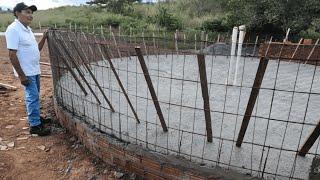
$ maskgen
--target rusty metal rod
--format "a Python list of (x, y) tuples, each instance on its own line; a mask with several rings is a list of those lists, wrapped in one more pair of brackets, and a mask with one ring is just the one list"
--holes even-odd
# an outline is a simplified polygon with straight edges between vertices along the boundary
[[(312, 133), (311, 133), (309, 137), (306, 141), (303, 146), (298, 153), (298, 155), (303, 156), (304, 156), (308, 153), (310, 149), (313, 145), (319, 136), (320, 134), (320, 120)], [(313, 48), (308, 56), (307, 61), (305, 62), (306, 64), (308, 60), (312, 55), (316, 46), (318, 45), (319, 39), (318, 39), (315, 44)], [(311, 92), (312, 87), (312, 85), (310, 90)]]
[(199, 54), (197, 55), (199, 70), (201, 84), (202, 94), (204, 106), (205, 119), (206, 123), (207, 139), (208, 142), (213, 142), (212, 131), (210, 108), (209, 94), (208, 91), (207, 76), (206, 69), (205, 58), (204, 54)]
[(66, 60), (60, 51), (58, 47), (54, 46), (53, 49), (55, 49), (58, 54), (60, 54), (60, 56), (59, 56), (62, 60), (62, 61), (65, 65), (67, 69), (71, 74), (79, 86), (81, 90), (82, 90), (85, 95), (89, 94), (87, 92), (81, 83), (81, 82), (78, 78), (73, 70), (67, 62)]
[[(117, 72), (116, 71), (115, 67), (114, 66), (108, 53), (109, 52), (105, 52), (107, 58), (106, 58), (109, 63), (110, 66), (115, 76), (122, 91), (131, 109), (131, 110), (135, 117), (137, 122), (140, 123), (140, 121), (136, 112), (130, 100), (128, 95), (125, 90)], [(100, 52), (103, 58), (104, 60), (105, 58), (102, 51), (100, 46), (101, 46), (101, 43), (99, 47), (99, 44), (98, 47)]]
[(258, 68), (254, 82), (250, 96), (245, 113), (241, 126), (236, 144), (237, 147), (241, 147), (242, 141), (243, 143), (244, 136), (246, 132), (253, 110), (257, 97), (259, 93), (263, 78), (269, 61), (270, 60), (264, 57), (261, 57), (260, 60)]
[(114, 44), (116, 47), (118, 54), (119, 58), (121, 59), (122, 58), (121, 53), (116, 40), (115, 36), (113, 32), (111, 32), (114, 43)]
[[(251, 118), (254, 106), (255, 106), (256, 100), (258, 96), (264, 76), (269, 60), (267, 56), (268, 56), (268, 54), (273, 37), (271, 37), (267, 48), (264, 55), (261, 57), (260, 58), (259, 65), (256, 74), (254, 82), (246, 109), (238, 136), (236, 144), (237, 147), (241, 147), (250, 119)], [(281, 52), (279, 57), (280, 58), (281, 56)]]
[(318, 38), (314, 45), (310, 53), (307, 58), (306, 62), (303, 64), (306, 64), (313, 54), (313, 53), (315, 50), (315, 49), (317, 46), (319, 42), (319, 40)]
[[(70, 53), (68, 52), (70, 51), (65, 51), (66, 55), (70, 58), (69, 59), (74, 66), (80, 76), (85, 83), (88, 87), (90, 91), (94, 96), (96, 100), (100, 105), (101, 103), (101, 102), (96, 94), (93, 90), (92, 88), (82, 73), (77, 65), (74, 61)], [(61, 46), (65, 49), (66, 49), (66, 48), (63, 41), (60, 39), (56, 39), (59, 41), (60, 41)]]
[(314, 129), (312, 133), (310, 134), (308, 138), (305, 142), (302, 148), (299, 150), (298, 155), (303, 156), (305, 156), (309, 151), (313, 145), (320, 135), (320, 120), (317, 125)]
[(156, 108), (159, 119), (164, 132), (167, 132), (168, 130), (163, 116), (159, 102), (153, 86), (152, 81), (149, 74), (144, 58), (142, 54), (141, 49), (138, 45), (136, 48), (135, 46), (135, 50), (137, 54), (138, 58), (139, 61), (145, 77), (146, 81), (148, 85), (149, 91), (152, 97), (154, 104), (155, 108)]
[(291, 57), (292, 60), (295, 56), (299, 48), (299, 47), (302, 43), (304, 39), (302, 37), (299, 41), (299, 42), (296, 47), (296, 48)]
[(115, 111), (111, 103), (105, 94), (102, 88), (97, 80), (95, 76), (92, 72), (89, 66), (87, 65), (89, 64), (86, 64), (84, 59), (81, 55), (81, 53), (74, 43), (75, 42), (71, 43), (78, 54), (80, 58), (83, 62), (84, 67), (85, 66), (91, 77), (93, 79), (99, 90), (108, 104), (112, 112), (116, 112)]

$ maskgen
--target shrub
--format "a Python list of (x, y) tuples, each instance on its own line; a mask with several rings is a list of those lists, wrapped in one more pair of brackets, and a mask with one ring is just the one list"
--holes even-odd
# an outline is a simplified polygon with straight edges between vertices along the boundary
[(168, 12), (168, 9), (164, 7), (160, 7), (157, 14), (154, 17), (154, 23), (160, 26), (161, 27), (163, 27), (170, 31), (173, 31), (177, 29), (181, 30), (182, 28), (182, 24), (180, 20), (172, 14)]
[(220, 18), (218, 19), (208, 20), (203, 23), (201, 29), (207, 31), (224, 32), (228, 31), (230, 27), (227, 26), (227, 25), (222, 18)]

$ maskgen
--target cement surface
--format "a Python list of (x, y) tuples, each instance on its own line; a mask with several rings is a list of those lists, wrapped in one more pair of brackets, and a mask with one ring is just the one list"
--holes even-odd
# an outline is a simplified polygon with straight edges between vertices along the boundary
[[(276, 76), (278, 62), (273, 60), (269, 62), (262, 85), (260, 92), (253, 114), (259, 117), (252, 117), (241, 148), (236, 147), (235, 144), (247, 104), (258, 65), (258, 59), (242, 58), (239, 63), (237, 86), (226, 86), (230, 58), (223, 56), (206, 56), (207, 75), (208, 79), (212, 122), (213, 143), (206, 143), (206, 131), (202, 96), (196, 56), (170, 55), (162, 55), (158, 56), (145, 56), (146, 63), (163, 112), (164, 118), (169, 129), (168, 133), (163, 132), (137, 57), (117, 59), (112, 60), (116, 68), (121, 80), (138, 115), (141, 123), (137, 124), (126, 100), (107, 61), (101, 61), (90, 65), (105, 93), (110, 100), (116, 112), (110, 113), (108, 105), (89, 73), (83, 69), (86, 78), (90, 83), (102, 103), (100, 107), (96, 102), (92, 93), (85, 97), (69, 72), (58, 81), (64, 89), (57, 87), (56, 92), (68, 109), (79, 115), (85, 115), (90, 123), (104, 131), (130, 142), (138, 144), (153, 151), (168, 154), (182, 156), (192, 161), (211, 167), (218, 165), (222, 167), (230, 168), (254, 176), (262, 176), (268, 179), (286, 179), (290, 176), (294, 178), (307, 179), (314, 155), (309, 154), (305, 157), (297, 157), (295, 152), (303, 143), (318, 121), (320, 116), (320, 95), (320, 71), (312, 65), (297, 64), (289, 62), (281, 62)], [(319, 155), (318, 140), (309, 152)], [(233, 79), (229, 79), (227, 84), (232, 84)], [(312, 94), (309, 94), (312, 83)], [(298, 67), (300, 71), (296, 79)], [(274, 88), (281, 91), (273, 91)], [(315, 75), (312, 81), (314, 71)], [(283, 120), (278, 121), (272, 119)]]

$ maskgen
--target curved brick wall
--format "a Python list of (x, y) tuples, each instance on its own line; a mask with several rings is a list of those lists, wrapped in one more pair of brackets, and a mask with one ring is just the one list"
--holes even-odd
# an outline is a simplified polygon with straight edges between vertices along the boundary
[(251, 177), (242, 175), (230, 170), (226, 170), (218, 167), (212, 168), (206, 168), (186, 160), (171, 156), (166, 156), (148, 151), (139, 146), (122, 142), (118, 140), (100, 132), (96, 129), (90, 128), (90, 126), (82, 121), (81, 121), (71, 114), (63, 110), (61, 106), (60, 107), (55, 99), (54, 102), (54, 107), (59, 123), (70, 131), (73, 135), (77, 136), (82, 143), (94, 154), (100, 158), (106, 163), (119, 166), (129, 171), (141, 176), (145, 179), (240, 179), (254, 179)]

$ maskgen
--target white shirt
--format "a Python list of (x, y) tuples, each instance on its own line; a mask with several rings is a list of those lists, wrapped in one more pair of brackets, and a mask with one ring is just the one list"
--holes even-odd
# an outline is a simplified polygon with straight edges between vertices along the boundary
[(26, 76), (32, 76), (37, 75), (41, 73), (40, 68), (40, 53), (38, 48), (38, 44), (32, 31), (30, 27), (28, 25), (27, 29), (19, 20), (15, 19), (15, 21), (9, 25), (5, 33), (6, 41), (7, 45), (7, 49), (17, 50), (17, 56), (21, 67)]

